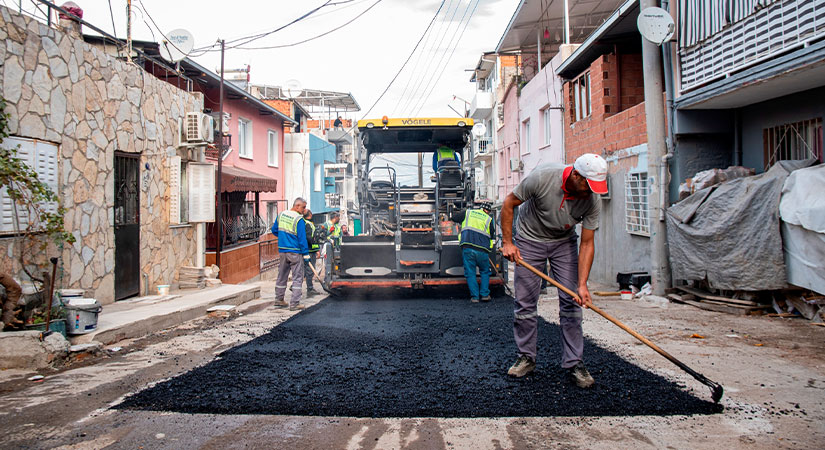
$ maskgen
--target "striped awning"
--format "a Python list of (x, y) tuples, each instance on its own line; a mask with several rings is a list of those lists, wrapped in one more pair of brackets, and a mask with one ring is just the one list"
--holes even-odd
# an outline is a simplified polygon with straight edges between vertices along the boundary
[(679, 36), (679, 47), (684, 48), (690, 47), (721, 31), (726, 27), (742, 20), (768, 5), (779, 0), (679, 0), (679, 15), (680, 19)]

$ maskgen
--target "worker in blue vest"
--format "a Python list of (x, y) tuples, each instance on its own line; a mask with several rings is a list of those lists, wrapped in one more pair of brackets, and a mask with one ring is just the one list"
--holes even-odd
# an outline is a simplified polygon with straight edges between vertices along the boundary
[[(278, 236), (279, 262), (275, 293), (276, 306), (288, 306), (291, 311), (300, 310), (306, 307), (300, 303), (302, 296), (302, 286), (304, 274), (304, 261), (310, 260), (306, 231), (306, 227), (303, 215), (307, 202), (299, 196), (293, 203), (292, 208), (279, 214), (271, 229), (272, 233)], [(285, 292), (290, 271), (292, 275), (292, 294), (289, 304), (285, 300)]]
[(433, 168), (433, 172), (438, 173), (443, 167), (445, 162), (450, 161), (457, 161), (460, 165), (460, 158), (458, 153), (453, 149), (446, 145), (442, 142), (433, 154), (432, 163)]
[(320, 249), (320, 244), (317, 238), (317, 232), (316, 227), (312, 220), (313, 215), (310, 209), (305, 209), (303, 217), (306, 224), (306, 233), (309, 250), (309, 260), (304, 259), (304, 271), (307, 289), (306, 292), (307, 296), (314, 295), (316, 291), (315, 291), (312, 280), (313, 280), (314, 274), (311, 267), (315, 267), (318, 253)]
[[(451, 215), (451, 220), (461, 224), (459, 245), (462, 250), (465, 277), (469, 288), (472, 302), (490, 301), (489, 279), (491, 274), (490, 259), (490, 254), (493, 250), (495, 241), (495, 222), (490, 214), (492, 206), (487, 202), (478, 202), (475, 208), (459, 211)], [(477, 269), (481, 279), (481, 286), (479, 287), (476, 277)]]

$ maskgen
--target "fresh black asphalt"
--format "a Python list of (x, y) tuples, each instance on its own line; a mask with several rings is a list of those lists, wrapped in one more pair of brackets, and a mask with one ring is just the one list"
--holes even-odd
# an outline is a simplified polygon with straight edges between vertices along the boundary
[(118, 408), (194, 413), (382, 417), (598, 416), (712, 414), (722, 409), (708, 400), (708, 392), (691, 393), (684, 387), (641, 368), (586, 339), (585, 361), (597, 384), (584, 391), (574, 386), (559, 367), (560, 341), (558, 326), (539, 318), (539, 356), (535, 373), (522, 379), (509, 378), (505, 373), (516, 357), (512, 331), (513, 303), (509, 297), (477, 304), (455, 299), (409, 298), (407, 299), (327, 299), (273, 328), (271, 332), (221, 354), (217, 360), (128, 397)]

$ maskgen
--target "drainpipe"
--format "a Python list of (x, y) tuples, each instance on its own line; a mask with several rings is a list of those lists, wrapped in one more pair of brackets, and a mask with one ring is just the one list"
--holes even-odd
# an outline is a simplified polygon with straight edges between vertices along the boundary
[[(668, 167), (670, 159), (674, 156), (675, 140), (674, 118), (675, 114), (673, 73), (672, 56), (670, 41), (662, 45), (662, 52), (664, 64), (664, 77), (666, 97), (667, 131), (667, 153), (662, 157), (660, 175), (660, 210), (659, 221), (665, 221), (665, 213), (669, 199), (669, 183), (668, 179), (669, 172)], [(662, 0), (662, 8), (670, 12), (669, 4), (669, 0)]]
[[(666, 226), (662, 220), (663, 216), (662, 199), (667, 197), (667, 185), (661, 182), (667, 172), (667, 160), (668, 156), (665, 125), (665, 113), (662, 98), (663, 88), (662, 83), (663, 75), (662, 52), (654, 43), (642, 38), (644, 89), (647, 134), (649, 195), (648, 196), (650, 227), (651, 272), (653, 295), (664, 296), (666, 289), (671, 287), (671, 279), (668, 261)], [(641, 0), (641, 9), (658, 6), (658, 0)]]

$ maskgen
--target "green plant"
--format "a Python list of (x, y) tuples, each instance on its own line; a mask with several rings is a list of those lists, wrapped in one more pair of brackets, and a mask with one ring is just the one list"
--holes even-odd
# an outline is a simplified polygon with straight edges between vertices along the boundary
[[(74, 243), (75, 239), (73, 235), (65, 231), (63, 217), (66, 211), (61, 205), (54, 212), (45, 209), (45, 205), (52, 203), (59, 203), (59, 198), (49, 187), (39, 179), (35, 170), (30, 167), (17, 157), (17, 148), (5, 148), (0, 146), (0, 187), (6, 188), (6, 194), (13, 202), (16, 212), (20, 210), (28, 211), (29, 220), (24, 229), (16, 229), (17, 233), (25, 238), (25, 242), (21, 249), (20, 255), (22, 268), (30, 278), (34, 280), (43, 281), (29, 273), (25, 263), (23, 247), (28, 249), (33, 258), (36, 249), (40, 250), (39, 254), (44, 254), (50, 242), (60, 246), (63, 242)], [(0, 95), (0, 145), (8, 136), (8, 125), (9, 115), (5, 112), (6, 100)], [(16, 227), (21, 225), (15, 220)]]

